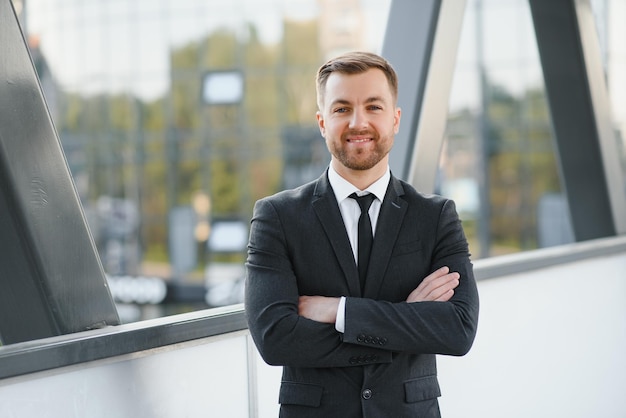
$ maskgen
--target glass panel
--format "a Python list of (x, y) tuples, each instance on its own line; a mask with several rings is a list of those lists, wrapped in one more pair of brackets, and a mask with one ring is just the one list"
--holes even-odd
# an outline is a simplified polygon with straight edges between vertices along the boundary
[(366, 0), (319, 1), (315, 0), (119, 0), (97, 1), (67, 0), (28, 0), (21, 18), (49, 105), (115, 297), (124, 322), (232, 303), (241, 302), (248, 223), (256, 199), (317, 177), (330, 160), (317, 128), (314, 77), (317, 68), (329, 55), (356, 48), (380, 53), (390, 1)]
[(569, 216), (562, 190), (557, 158), (554, 151), (550, 117), (529, 5), (523, 0), (468, 0), (450, 101), (450, 110), (444, 147), (441, 158), (439, 178), (439, 192), (456, 200), (475, 259), (565, 243), (573, 240)]

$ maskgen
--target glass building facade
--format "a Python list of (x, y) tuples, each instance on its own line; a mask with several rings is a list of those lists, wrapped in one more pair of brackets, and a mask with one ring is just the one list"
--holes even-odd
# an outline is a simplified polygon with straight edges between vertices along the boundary
[[(110, 278), (126, 285), (112, 288), (121, 307), (138, 297), (130, 295), (135, 278), (158, 278), (181, 295), (175, 308), (154, 312), (129, 310), (125, 320), (239, 302), (248, 223), (256, 199), (317, 178), (327, 165), (330, 158), (317, 128), (314, 75), (321, 62), (340, 52), (357, 49), (381, 53), (391, 1), (359, 0), (230, 0), (226, 1), (176, 0), (14, 0), (36, 69), (105, 270)], [(475, 259), (563, 244), (574, 241), (530, 6), (525, 0), (468, 0), (465, 9), (435, 190), (456, 200)], [(617, 0), (592, 1), (624, 178), (626, 174), (624, 135), (626, 128), (626, 54), (622, 22), (626, 15), (626, 4)]]

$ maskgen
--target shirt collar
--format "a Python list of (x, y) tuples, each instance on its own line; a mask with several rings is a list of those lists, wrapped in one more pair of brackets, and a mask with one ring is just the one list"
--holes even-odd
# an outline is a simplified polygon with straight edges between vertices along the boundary
[(350, 196), (351, 194), (356, 192), (357, 194), (362, 195), (366, 191), (374, 194), (382, 203), (390, 180), (390, 171), (388, 166), (384, 175), (366, 189), (361, 191), (337, 173), (330, 164), (328, 172), (328, 176), (330, 184), (333, 189), (336, 198), (339, 203)]

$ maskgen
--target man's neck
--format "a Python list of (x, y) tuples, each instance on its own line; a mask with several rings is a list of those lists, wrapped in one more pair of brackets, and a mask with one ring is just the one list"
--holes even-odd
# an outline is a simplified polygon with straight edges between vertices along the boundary
[(367, 170), (356, 170), (350, 169), (344, 166), (334, 159), (331, 162), (333, 169), (344, 179), (352, 184), (360, 190), (364, 190), (366, 189), (378, 180), (387, 172), (388, 164), (386, 159), (381, 160), (377, 165)]

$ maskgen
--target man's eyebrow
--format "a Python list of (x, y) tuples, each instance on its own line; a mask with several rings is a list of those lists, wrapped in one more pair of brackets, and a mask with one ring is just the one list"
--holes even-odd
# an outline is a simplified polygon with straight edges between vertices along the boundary
[(349, 105), (352, 103), (348, 100), (344, 99), (336, 99), (331, 102), (331, 106), (340, 105)]
[(380, 102), (385, 102), (384, 98), (379, 96), (375, 96), (368, 98), (365, 102), (365, 103)]
[[(340, 105), (350, 105), (353, 103), (347, 99), (343, 99), (339, 98), (332, 101), (331, 106)], [(385, 102), (384, 98), (380, 96), (372, 96), (365, 100), (366, 105), (367, 104), (375, 102)]]

